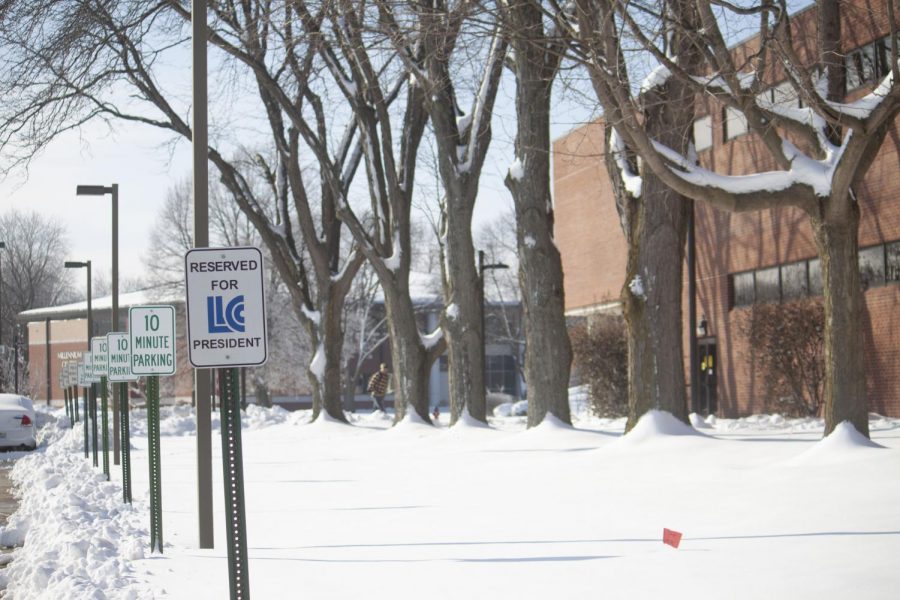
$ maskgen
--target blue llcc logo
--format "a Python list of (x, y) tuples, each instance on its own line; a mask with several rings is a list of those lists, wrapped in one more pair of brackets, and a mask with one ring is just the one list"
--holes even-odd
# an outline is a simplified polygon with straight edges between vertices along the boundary
[(244, 296), (240, 295), (235, 297), (223, 306), (223, 296), (207, 296), (207, 305), (208, 329), (209, 333), (228, 333), (235, 332), (242, 333), (245, 331), (244, 308)]

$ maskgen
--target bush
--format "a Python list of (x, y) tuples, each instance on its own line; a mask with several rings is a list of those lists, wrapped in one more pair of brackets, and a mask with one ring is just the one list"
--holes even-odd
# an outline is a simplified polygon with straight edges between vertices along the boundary
[(781, 304), (757, 304), (750, 309), (740, 327), (754, 353), (766, 382), (767, 410), (791, 416), (816, 416), (820, 411), (824, 398), (824, 308), (820, 300), (800, 300)]
[(627, 416), (627, 344), (625, 322), (621, 316), (605, 315), (596, 315), (588, 318), (585, 323), (573, 327), (570, 331), (575, 366), (583, 382), (588, 385), (592, 411), (597, 416), (607, 418)]

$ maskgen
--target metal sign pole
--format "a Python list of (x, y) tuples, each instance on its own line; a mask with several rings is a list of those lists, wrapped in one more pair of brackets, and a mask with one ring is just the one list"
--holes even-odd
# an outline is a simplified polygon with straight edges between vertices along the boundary
[(93, 467), (99, 467), (99, 449), (98, 438), (99, 434), (98, 419), (98, 412), (96, 388), (96, 384), (92, 383), (90, 385), (90, 397), (92, 428), (92, 451)]
[(109, 443), (108, 414), (108, 398), (107, 377), (101, 377), (101, 416), (102, 438), (103, 464), (103, 471), (108, 482), (110, 480)]
[(222, 418), (221, 425), (224, 488), (225, 498), (228, 560), (231, 600), (249, 600), (249, 583), (242, 459), (241, 422), (239, 399), (239, 376), (237, 368), (224, 368), (219, 370), (220, 406)]
[(147, 406), (150, 494), (151, 552), (163, 553), (161, 492), (160, 430), (159, 425), (159, 377), (154, 375), (147, 378)]
[(84, 389), (83, 403), (84, 415), (84, 451), (85, 459), (88, 459), (90, 455), (89, 448), (89, 432), (88, 428), (89, 416), (89, 390), (86, 386)]
[(74, 413), (75, 422), (77, 423), (80, 419), (78, 401), (77, 386), (71, 386), (70, 391), (70, 398), (72, 402)]
[(66, 413), (67, 418), (71, 421), (72, 417), (70, 413), (68, 390), (64, 388), (63, 390), (64, 394), (64, 401)]
[(132, 504), (131, 481), (130, 440), (130, 405), (128, 391), (128, 385), (126, 382), (118, 383), (118, 395), (120, 402), (121, 452), (122, 479), (123, 487), (123, 501)]

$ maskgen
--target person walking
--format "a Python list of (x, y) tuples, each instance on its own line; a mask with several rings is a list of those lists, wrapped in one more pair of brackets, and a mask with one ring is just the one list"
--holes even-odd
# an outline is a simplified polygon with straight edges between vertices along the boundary
[(370, 379), (366, 390), (371, 394), (376, 409), (385, 412), (384, 401), (384, 397), (387, 392), (390, 380), (390, 374), (387, 369), (387, 365), (383, 362), (378, 370)]

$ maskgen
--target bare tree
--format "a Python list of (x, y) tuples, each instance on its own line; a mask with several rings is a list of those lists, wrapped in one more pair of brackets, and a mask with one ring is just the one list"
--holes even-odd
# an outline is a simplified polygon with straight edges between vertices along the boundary
[[(332, 418), (344, 420), (341, 404), (342, 303), (363, 257), (357, 252), (342, 256), (340, 243), (342, 224), (336, 213), (337, 204), (344, 201), (361, 156), (356, 140), (356, 122), (349, 123), (335, 144), (330, 137), (331, 114), (326, 113), (325, 101), (314, 85), (318, 54), (306, 35), (310, 23), (322, 22), (323, 6), (311, 13), (303, 3), (255, 2), (213, 4), (208, 40), (220, 53), (223, 71), (236, 87), (248, 82), (258, 92), (255, 100), (269, 130), (263, 147), (272, 149), (272, 156), (228, 135), (228, 127), (214, 131), (208, 153), (226, 189), (259, 233), (292, 299), (292, 307), (317, 350), (308, 366), (314, 393), (314, 419), (324, 409)], [(176, 93), (164, 89), (158, 69), (164, 58), (188, 44), (180, 31), (191, 19), (189, 4), (178, 0), (166, 0), (151, 5), (135, 0), (112, 3), (96, 0), (8, 2), (0, 14), (0, 42), (6, 66), (0, 78), (0, 93), (15, 100), (5, 104), (0, 119), (0, 147), (11, 157), (10, 164), (26, 164), (33, 155), (60, 134), (88, 123), (125, 120), (153, 125), (189, 140), (192, 134), (185, 116), (187, 109)], [(301, 164), (301, 147), (310, 150), (317, 164), (318, 198), (309, 192)]]
[[(604, 0), (577, 0), (577, 25), (569, 29), (590, 74), (607, 123), (615, 129), (624, 142), (665, 185), (683, 195), (734, 213), (793, 205), (807, 213), (822, 262), (826, 317), (825, 350), (825, 402), (826, 434), (845, 419), (867, 436), (868, 422), (862, 318), (863, 301), (858, 262), (859, 206), (854, 197), (900, 111), (900, 70), (895, 26), (891, 25), (886, 77), (867, 95), (849, 103), (845, 98), (846, 74), (840, 23), (843, 3), (825, 0), (816, 4), (816, 12), (792, 19), (786, 2), (765, 0), (745, 6), (702, 0), (682, 0), (675, 12), (662, 12), (652, 5)], [(758, 163), (758, 175), (740, 178), (712, 171), (698, 164), (691, 152), (668, 143), (647, 128), (622, 49), (630, 43), (649, 53), (660, 66), (654, 73), (657, 81), (664, 79), (689, 87), (697, 96), (711, 100), (711, 107), (725, 107), (742, 115), (767, 161)], [(702, 76), (681, 64), (678, 56), (667, 53), (660, 41), (660, 27), (677, 32), (705, 59)], [(749, 15), (758, 22), (758, 46), (742, 51), (729, 49), (723, 23)], [(791, 106), (767, 93), (779, 79), (786, 79), (789, 95), (801, 99), (804, 107)], [(892, 1), (882, 5), (888, 23), (896, 23)], [(699, 22), (682, 18), (695, 13)]]
[(547, 18), (545, 10), (552, 14), (552, 4), (531, 0), (511, 0), (502, 12), (514, 55), (510, 61), (516, 77), (516, 104), (517, 126), (514, 161), (504, 181), (513, 195), (516, 214), (519, 279), (521, 284), (527, 347), (525, 369), (529, 400), (528, 427), (540, 424), (548, 412), (566, 423), (571, 423), (568, 399), (568, 389), (572, 352), (566, 328), (563, 277), (561, 259), (553, 240), (553, 204), (550, 192), (550, 115), (552, 88), (566, 46), (555, 22)]
[[(449, 353), (451, 423), (455, 423), (465, 409), (475, 419), (485, 421), (484, 340), (481, 303), (479, 297), (480, 284), (472, 238), (472, 217), (481, 173), (491, 137), (491, 118), (508, 45), (501, 29), (479, 3), (463, 0), (456, 2), (395, 2), (379, 0), (379, 20), (411, 75), (423, 91), (422, 98), (434, 131), (439, 170), (444, 190), (444, 205), (441, 239), (445, 259), (443, 265), (445, 308), (443, 322)], [(478, 83), (471, 97), (467, 111), (463, 110), (461, 78), (477, 73)], [(474, 49), (484, 45), (484, 27), (490, 31), (484, 52), (475, 53)], [(460, 63), (467, 66), (457, 75)]]
[(4, 242), (6, 248), (0, 248), (0, 301), (0, 350), (7, 368), (0, 372), (0, 390), (7, 388), (12, 380), (14, 343), (24, 344), (22, 337), (17, 333), (16, 314), (29, 309), (56, 305), (62, 301), (73, 300), (76, 296), (71, 280), (63, 265), (66, 260), (69, 246), (65, 227), (57, 221), (43, 217), (37, 213), (9, 210), (0, 216), (0, 241)]
[[(410, 293), (412, 207), (417, 153), (426, 124), (425, 91), (403, 66), (397, 66), (394, 53), (383, 53), (384, 38), (371, 33), (372, 24), (366, 5), (340, 0), (331, 7), (327, 24), (307, 16), (303, 21), (308, 33), (312, 36), (328, 70), (350, 108), (359, 131), (367, 178), (372, 226), (368, 227), (343, 195), (338, 204), (338, 213), (378, 277), (383, 290), (390, 331), (392, 360), (397, 384), (395, 401), (396, 419), (403, 419), (411, 405), (420, 418), (430, 423), (428, 404), (428, 381), (431, 364), (445, 350), (441, 329), (424, 335), (419, 330)], [(393, 101), (399, 97), (404, 101), (401, 117), (394, 118), (390, 109)], [(418, 45), (411, 50), (417, 57), (422, 50)]]

